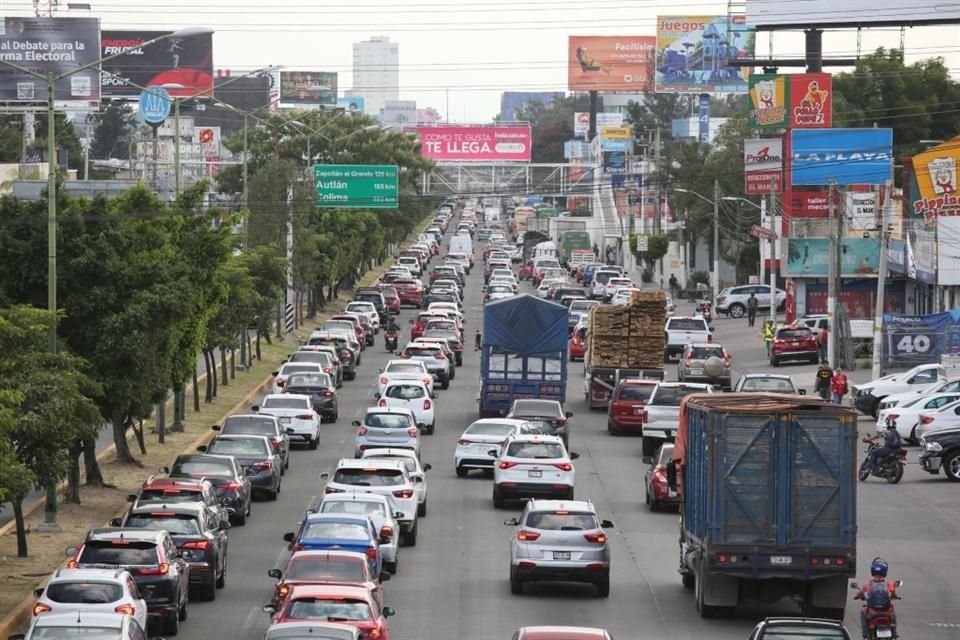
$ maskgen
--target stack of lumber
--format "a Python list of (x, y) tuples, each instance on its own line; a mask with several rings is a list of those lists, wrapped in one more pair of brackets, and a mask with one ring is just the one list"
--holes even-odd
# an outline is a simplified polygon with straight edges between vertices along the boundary
[(664, 330), (666, 319), (666, 294), (661, 290), (632, 292), (630, 302), (625, 305), (598, 305), (592, 309), (589, 316), (586, 367), (591, 368), (646, 369), (658, 369), (663, 366), (664, 352)]

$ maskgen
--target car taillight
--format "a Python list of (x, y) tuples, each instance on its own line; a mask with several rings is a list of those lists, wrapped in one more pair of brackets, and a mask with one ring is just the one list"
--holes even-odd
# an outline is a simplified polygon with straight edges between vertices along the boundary
[(894, 420), (894, 421), (899, 418), (899, 415), (897, 414), (890, 414), (886, 416), (886, 420)]
[(517, 534), (517, 539), (523, 541), (534, 541), (538, 539), (541, 535), (540, 533), (524, 529), (521, 529)]
[(402, 490), (394, 491), (393, 494), (395, 497), (407, 499), (412, 498), (415, 492), (411, 489), (406, 489)]
[(237, 482), (228, 482), (221, 485), (221, 488), (225, 490), (238, 490), (242, 488), (242, 484)]
[(194, 549), (205, 550), (209, 549), (209, 540), (199, 540), (197, 541), (189, 541), (182, 545), (182, 548), (187, 549)]
[(386, 399), (382, 398), (378, 401), (378, 406), (382, 407), (386, 407), (387, 405)]
[(416, 437), (419, 433), (417, 428), (416, 427), (412, 427), (407, 430), (408, 435), (412, 437)]
[(389, 539), (393, 537), (394, 532), (393, 527), (389, 526), (390, 525), (386, 525), (381, 528), (380, 533), (381, 537)]
[(517, 462), (503, 461), (498, 464), (499, 469), (503, 470), (511, 468), (517, 465)]
[(717, 300), (718, 305), (726, 300), (726, 296), (719, 296)]
[(296, 544), (294, 548), (294, 551), (301, 551), (305, 550), (305, 549), (304, 545), (300, 544)]
[(641, 412), (640, 416), (641, 420), (642, 423), (646, 423), (648, 420), (648, 413), (645, 409)]
[(259, 471), (270, 471), (273, 467), (273, 462), (270, 460), (265, 460), (256, 462), (251, 465), (252, 468)]
[(386, 376), (380, 376), (379, 379), (379, 383), (385, 385), (387, 384), (389, 380), (388, 379)]
[(139, 574), (144, 575), (166, 575), (169, 571), (169, 563), (164, 562), (155, 567), (143, 568), (139, 569)]
[(278, 587), (277, 592), (278, 596), (282, 597), (286, 597), (286, 596), (290, 591), (290, 587), (286, 585), (283, 585)]
[(352, 360), (353, 358), (353, 354), (351, 351), (347, 350), (342, 355), (342, 359), (345, 360)]
[(438, 354), (436, 357), (437, 360), (446, 360), (446, 358), (445, 354)]
[(474, 443), (470, 440), (466, 439), (458, 439), (457, 444), (462, 446), (467, 445)]
[(685, 360), (684, 366), (689, 368), (691, 366), (692, 358), (692, 353), (690, 356), (689, 354)]
[(922, 416), (920, 420), (921, 425), (922, 424), (929, 424), (933, 422), (934, 422), (934, 418), (931, 416)]
[(346, 492), (342, 489), (327, 486), (324, 490), (325, 494), (340, 493)]
[(273, 438), (272, 437), (271, 442), (275, 450), (279, 450), (282, 444), (282, 440), (278, 438)]
[[(327, 390), (320, 393), (321, 396), (326, 397), (334, 397), (335, 395), (334, 391)], [(311, 416), (311, 420), (312, 418), (314, 416)]]
[(707, 342), (711, 342), (712, 343), (713, 336), (712, 333), (708, 333), (707, 336)]
[(36, 616), (42, 613), (50, 612), (52, 609), (51, 607), (45, 604), (41, 603), (37, 603), (33, 608), (32, 613), (35, 617)]
[(329, 374), (332, 373), (332, 368), (327, 367), (323, 369), (323, 371)]
[(601, 544), (607, 542), (607, 536), (602, 532), (596, 532), (584, 534), (584, 537), (588, 542)]
[(285, 381), (281, 379), (278, 378), (276, 382), (278, 387), (283, 387), (285, 383)]
[(368, 430), (365, 426), (361, 426), (358, 430), (357, 436), (363, 436), (367, 434)]
[(124, 604), (116, 607), (115, 612), (132, 616), (136, 615), (136, 608), (132, 605), (128, 604)]
[(553, 467), (554, 466), (563, 471), (572, 471), (573, 467), (571, 463), (554, 463)]
[(378, 551), (375, 547), (369, 547), (364, 552), (368, 559), (372, 560), (376, 560)]
[(430, 399), (425, 399), (424, 401), (423, 410), (427, 410), (431, 409), (432, 405)]
[(370, 630), (366, 637), (369, 640), (379, 640), (380, 636), (381, 636), (381, 632), (379, 628), (375, 628)]

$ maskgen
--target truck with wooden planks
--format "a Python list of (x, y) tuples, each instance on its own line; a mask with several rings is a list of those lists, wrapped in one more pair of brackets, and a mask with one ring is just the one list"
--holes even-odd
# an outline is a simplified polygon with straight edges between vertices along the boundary
[(806, 616), (842, 619), (848, 597), (848, 581), (856, 576), (857, 492), (857, 414), (850, 409), (806, 396), (765, 393), (692, 394), (682, 400), (672, 464), (666, 468), (669, 487), (681, 494), (679, 570), (685, 587), (694, 589), (697, 610), (703, 618), (727, 615), (744, 600), (770, 604), (787, 597), (800, 602)]
[(630, 301), (624, 305), (599, 305), (590, 310), (586, 338), (584, 393), (586, 401), (590, 409), (608, 408), (613, 393), (620, 381), (627, 378), (650, 378), (660, 380), (664, 378), (664, 347), (663, 328), (666, 318), (666, 295), (662, 290), (633, 292)]

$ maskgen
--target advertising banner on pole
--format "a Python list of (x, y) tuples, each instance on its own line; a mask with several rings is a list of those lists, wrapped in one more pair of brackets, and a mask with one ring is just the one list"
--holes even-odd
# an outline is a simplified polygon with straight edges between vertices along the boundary
[(826, 185), (832, 180), (838, 185), (866, 184), (870, 185), (883, 184), (892, 179), (892, 129), (874, 128), (858, 129), (807, 129), (791, 130), (791, 184), (815, 186)]
[(420, 137), (423, 157), (440, 161), (511, 161), (530, 162), (532, 146), (531, 129), (529, 125), (514, 125), (504, 126), (482, 125), (470, 126), (443, 125), (439, 126), (421, 126), (413, 128)]
[(603, 151), (603, 163), (604, 173), (609, 174), (626, 175), (626, 155), (625, 151)]
[[(98, 106), (100, 98), (99, 72), (94, 65), (100, 58), (100, 39), (99, 18), (5, 17), (0, 20), (0, 59), (20, 66), (42, 75), (52, 74), (56, 76), (70, 74), (54, 83), (54, 98), (57, 106), (81, 109)], [(0, 65), (0, 102), (45, 103), (49, 97), (47, 81), (16, 70), (6, 65)], [(90, 69), (71, 74), (71, 72), (85, 65), (91, 65)], [(140, 94), (138, 89), (132, 95)]]
[[(797, 277), (823, 277), (829, 275), (829, 263), (832, 258), (829, 249), (829, 238), (788, 238), (786, 275)], [(866, 276), (877, 275), (879, 267), (879, 241), (875, 238), (843, 238), (841, 245), (841, 273), (845, 276)]]
[[(829, 218), (829, 191), (791, 191), (786, 193), (783, 200), (784, 216), (788, 219), (811, 218)], [(839, 205), (839, 197), (837, 192), (834, 199), (835, 205)]]
[(746, 16), (724, 16), (659, 16), (656, 41), (656, 91), (662, 93), (745, 93), (748, 89), (749, 68), (728, 66), (731, 60), (753, 57), (755, 34), (747, 25)]
[(847, 229), (853, 232), (861, 232), (867, 230), (873, 230), (877, 228), (877, 208), (878, 194), (870, 191), (865, 192), (847, 191), (845, 195), (845, 213), (847, 224)]
[(656, 46), (656, 37), (631, 35), (627, 36), (568, 36), (568, 87), (570, 91), (641, 92), (651, 89), (653, 78), (654, 51)]
[(213, 39), (212, 34), (197, 35), (184, 38), (168, 38), (143, 46), (146, 42), (170, 33), (169, 31), (127, 30), (103, 30), (99, 56), (103, 58), (125, 52), (125, 54), (101, 64), (105, 72), (101, 76), (101, 89), (103, 97), (120, 98), (131, 98), (139, 95), (140, 89), (124, 80), (147, 87), (164, 85), (172, 97), (188, 97), (203, 92), (207, 95), (212, 95), (214, 86)]
[[(596, 115), (596, 125), (598, 132), (607, 126), (620, 126), (623, 122), (623, 114), (619, 113), (614, 113), (598, 112)], [(590, 116), (589, 112), (576, 112), (574, 120), (574, 133), (575, 137), (584, 138), (588, 135)]]
[(749, 123), (752, 128), (770, 129), (793, 128), (830, 128), (832, 124), (832, 75), (824, 73), (808, 73), (787, 75), (769, 74), (754, 74), (749, 77), (749, 96), (750, 100)]
[(921, 6), (901, 0), (846, 0), (840, 5), (834, 0), (804, 0), (800, 3), (784, 4), (783, 0), (746, 0), (746, 12), (750, 23), (765, 30), (796, 28), (832, 28), (846, 26), (858, 28), (885, 25), (892, 26), (932, 24), (956, 24), (960, 19), (960, 5), (950, 1), (926, 4)]
[(345, 97), (337, 99), (337, 107), (343, 109), (348, 113), (352, 115), (360, 115), (364, 114), (365, 100), (363, 97)]
[(280, 103), (309, 108), (335, 107), (337, 103), (338, 89), (338, 72), (308, 71), (294, 71), (280, 70)]
[(947, 312), (917, 316), (910, 316), (891, 313), (885, 313), (883, 319), (885, 346), (884, 352), (888, 363), (903, 366), (914, 366), (920, 364), (938, 362), (943, 355), (954, 356), (960, 354), (960, 310), (955, 309)]
[(918, 196), (914, 198), (912, 203), (915, 216), (923, 217), (931, 225), (936, 219), (946, 216), (960, 216), (960, 192), (958, 188), (958, 165), (960, 161), (960, 137), (957, 137), (913, 157), (913, 174), (915, 178)]
[(779, 194), (782, 184), (783, 151), (781, 138), (766, 138), (764, 139), (744, 139), (744, 159), (745, 193), (749, 195), (766, 195), (772, 191)]
[(708, 144), (710, 140), (710, 94), (699, 94), (698, 125), (698, 141), (702, 144)]

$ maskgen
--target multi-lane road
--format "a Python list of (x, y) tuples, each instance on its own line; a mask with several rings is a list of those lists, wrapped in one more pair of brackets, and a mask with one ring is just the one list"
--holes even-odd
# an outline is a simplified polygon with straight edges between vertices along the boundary
[[(460, 432), (475, 419), (480, 358), (469, 349), (449, 390), (439, 392), (436, 434), (424, 438), (422, 459), (434, 465), (429, 475), (429, 516), (421, 521), (417, 547), (401, 549), (399, 572), (385, 586), (387, 604), (398, 610), (389, 629), (393, 640), (506, 640), (521, 625), (552, 624), (606, 627), (617, 639), (744, 639), (760, 616), (799, 611), (791, 601), (773, 607), (745, 607), (731, 620), (701, 620), (695, 611), (692, 592), (682, 588), (677, 570), (678, 515), (647, 512), (643, 497), (643, 467), (638, 439), (612, 437), (606, 433), (604, 413), (587, 411), (582, 399), (582, 363), (571, 364), (567, 409), (573, 411), (571, 449), (582, 454), (577, 461), (577, 498), (593, 500), (602, 518), (613, 519), (611, 597), (598, 599), (590, 586), (554, 584), (530, 586), (524, 596), (511, 596), (508, 584), (508, 554), (511, 529), (502, 523), (516, 511), (493, 509), (490, 478), (474, 474), (463, 480), (455, 476), (451, 457)], [(898, 607), (901, 637), (913, 640), (936, 640), (960, 637), (960, 617), (955, 586), (960, 539), (959, 488), (940, 477), (929, 476), (912, 463), (900, 485), (890, 486), (873, 479), (859, 487), (859, 578), (863, 580), (870, 558), (881, 553), (891, 562), (891, 575), (906, 581)], [(278, 502), (256, 502), (249, 525), (230, 530), (229, 575), (215, 602), (191, 602), (189, 620), (180, 629), (185, 640), (250, 639), (261, 637), (270, 620), (260, 609), (272, 592), (273, 582), (266, 571), (284, 565), (287, 555), (282, 533), (294, 530), (304, 508), (324, 493), (319, 474), (330, 469), (339, 458), (353, 456), (354, 428), (349, 425), (373, 402), (376, 372), (390, 356), (384, 351), (381, 334), (375, 347), (367, 348), (357, 381), (346, 383), (339, 393), (340, 421), (326, 426), (318, 451), (296, 450)], [(715, 336), (733, 355), (737, 373), (770, 370), (755, 332), (741, 320), (717, 319)], [(482, 322), (481, 275), (475, 269), (466, 288), (467, 345), (472, 345), (472, 334)], [(812, 386), (813, 366), (785, 366), (776, 371), (792, 373), (803, 387)], [(854, 634), (858, 628), (857, 607), (851, 601), (845, 623)], [(405, 335), (412, 311), (405, 310), (398, 321)], [(685, 301), (677, 313), (693, 309)], [(668, 377), (675, 378), (675, 365), (669, 366)], [(873, 424), (860, 420), (861, 432)], [(909, 458), (916, 463), (915, 448)]]

